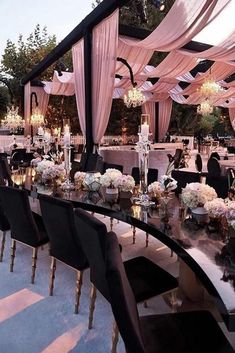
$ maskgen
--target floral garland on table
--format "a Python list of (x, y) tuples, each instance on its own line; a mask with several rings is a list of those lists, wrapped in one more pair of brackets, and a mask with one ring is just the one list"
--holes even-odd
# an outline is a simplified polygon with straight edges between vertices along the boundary
[(122, 175), (122, 174), (119, 170), (112, 168), (108, 168), (104, 174), (100, 176), (100, 182), (103, 187), (115, 189), (116, 188), (118, 188), (119, 184), (118, 185), (118, 180)]
[(211, 201), (217, 197), (216, 191), (211, 187), (208, 185), (195, 182), (196, 183), (191, 183), (186, 185), (186, 187), (182, 189), (182, 200), (184, 204), (188, 207), (192, 209), (197, 207), (204, 206), (206, 202)]

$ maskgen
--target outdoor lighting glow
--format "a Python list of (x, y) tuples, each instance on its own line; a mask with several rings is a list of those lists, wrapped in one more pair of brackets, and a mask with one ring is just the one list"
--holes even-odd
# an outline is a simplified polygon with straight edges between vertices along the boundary
[(124, 95), (124, 103), (128, 108), (133, 107), (135, 107), (140, 106), (145, 103), (146, 100), (142, 92), (138, 89), (134, 87), (132, 89), (128, 90), (127, 95)]
[(23, 128), (25, 123), (24, 119), (18, 114), (18, 111), (19, 107), (15, 107), (12, 105), (11, 107), (7, 107), (7, 114), (2, 121), (2, 126), (11, 130), (11, 131), (15, 131), (18, 128)]
[(207, 99), (203, 101), (202, 101), (198, 107), (197, 108), (197, 113), (203, 115), (203, 116), (211, 114), (213, 111), (213, 107), (210, 103), (208, 99)]

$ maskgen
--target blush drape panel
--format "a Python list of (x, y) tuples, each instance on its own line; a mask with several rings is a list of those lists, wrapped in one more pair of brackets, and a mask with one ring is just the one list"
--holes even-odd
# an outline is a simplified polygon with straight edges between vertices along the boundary
[(235, 130), (235, 107), (233, 108), (229, 108), (229, 115), (231, 124), (234, 130)]
[(141, 48), (168, 52), (181, 47), (187, 43), (198, 33), (212, 20), (217, 16), (230, 0), (192, 0), (188, 1), (182, 0), (176, 0), (167, 15), (155, 30), (145, 39), (137, 42), (130, 39), (120, 39), (125, 43), (134, 46), (143, 47)]
[(115, 74), (118, 40), (118, 24), (119, 12), (117, 9), (113, 14), (104, 20), (94, 28), (92, 39), (92, 91), (93, 95), (92, 99), (93, 135), (94, 143), (98, 144), (101, 140), (106, 130), (109, 119), (112, 103), (115, 79)]
[(153, 101), (146, 101), (141, 107), (143, 115), (144, 114), (149, 114), (150, 116), (150, 131), (153, 135), (154, 138), (155, 130), (155, 102)]
[(172, 100), (170, 97), (163, 101), (160, 101), (159, 104), (159, 108), (158, 127), (159, 130), (158, 133), (159, 140), (162, 140), (165, 136), (169, 126), (171, 116), (172, 108)]
[(34, 92), (36, 93), (38, 102), (38, 107), (42, 114), (43, 115), (45, 116), (46, 114), (47, 109), (49, 100), (49, 96), (45, 91), (43, 87), (31, 87), (31, 93)]
[(76, 102), (80, 126), (84, 137), (86, 133), (85, 118), (85, 87), (84, 66), (84, 39), (82, 39), (72, 47), (72, 58), (73, 62), (74, 78), (75, 93), (76, 97)]
[(31, 134), (30, 133), (30, 102), (31, 86), (29, 81), (24, 87), (24, 111), (25, 127), (24, 131), (25, 135)]

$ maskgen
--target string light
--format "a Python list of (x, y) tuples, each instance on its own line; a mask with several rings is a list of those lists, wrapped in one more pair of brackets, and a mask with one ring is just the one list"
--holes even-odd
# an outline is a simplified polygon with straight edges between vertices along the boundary
[(197, 113), (204, 116), (211, 114), (213, 111), (213, 107), (210, 103), (208, 99), (207, 99), (203, 101), (197, 106)]

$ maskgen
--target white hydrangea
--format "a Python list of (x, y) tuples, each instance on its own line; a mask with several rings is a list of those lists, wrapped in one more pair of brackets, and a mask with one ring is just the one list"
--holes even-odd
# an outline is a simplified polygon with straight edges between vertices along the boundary
[(116, 188), (115, 183), (116, 179), (123, 175), (122, 174), (119, 170), (112, 168), (108, 168), (104, 174), (102, 176), (101, 174), (100, 181), (101, 185), (108, 188)]
[(209, 216), (214, 217), (221, 217), (226, 215), (227, 209), (228, 208), (223, 199), (219, 198), (215, 198), (215, 199), (211, 201), (207, 201), (204, 206), (205, 208), (208, 212)]
[(197, 182), (195, 183), (191, 183), (186, 185), (186, 187), (182, 189), (182, 200), (187, 207), (191, 208), (195, 208), (199, 206), (204, 206), (206, 202), (211, 201), (217, 197), (216, 191), (211, 187), (209, 185), (203, 184)]

